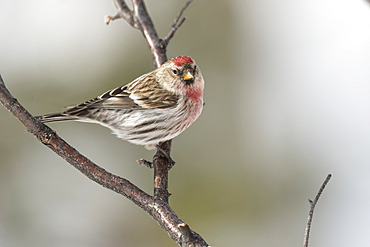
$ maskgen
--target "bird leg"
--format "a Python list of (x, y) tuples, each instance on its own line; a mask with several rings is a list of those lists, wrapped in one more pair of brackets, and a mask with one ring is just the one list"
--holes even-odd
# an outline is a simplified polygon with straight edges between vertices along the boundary
[[(168, 169), (170, 169), (175, 165), (175, 161), (170, 157), (170, 154), (163, 149), (158, 145), (156, 145), (157, 150), (166, 158), (169, 164)], [(158, 152), (157, 152), (155, 156), (159, 155), (158, 154)]]

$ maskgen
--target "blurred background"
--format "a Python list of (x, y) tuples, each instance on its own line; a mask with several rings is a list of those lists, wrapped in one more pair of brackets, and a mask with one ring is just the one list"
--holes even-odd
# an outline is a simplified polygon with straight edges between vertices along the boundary
[[(316, 209), (311, 235), (311, 246), (369, 246), (370, 215), (370, 3), (364, 0), (262, 1), (230, 1), (197, 0), (185, 12), (187, 19), (168, 47), (168, 56), (188, 55), (196, 60), (206, 81), (204, 112), (194, 125), (174, 140), (172, 156), (177, 163), (170, 173), (171, 205), (178, 215), (213, 246), (302, 246), (309, 205), (306, 199), (314, 197), (328, 173), (334, 174)], [(104, 16), (117, 13), (112, 1), (64, 0), (0, 1), (0, 72), (9, 90), (34, 115), (61, 111), (64, 106), (83, 102), (117, 86), (125, 84), (154, 68), (151, 55), (141, 34), (120, 19), (105, 26)], [(0, 246), (76, 246), (80, 247), (105, 246), (177, 246), (152, 218), (125, 198), (92, 182), (40, 143), (1, 105), (0, 113)], [(151, 194), (153, 171), (136, 164), (135, 160), (141, 158), (151, 159), (153, 152), (118, 139), (108, 129), (92, 124), (68, 122), (49, 124), (55, 131), (82, 153), (109, 171), (126, 178)], [(164, 37), (185, 1), (146, 0), (147, 6), (160, 35)]]

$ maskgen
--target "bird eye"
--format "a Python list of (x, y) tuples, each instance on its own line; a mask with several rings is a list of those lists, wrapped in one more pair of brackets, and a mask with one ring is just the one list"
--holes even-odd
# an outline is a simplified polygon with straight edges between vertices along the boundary
[(176, 76), (177, 72), (178, 74), (177, 70), (173, 70), (173, 72)]

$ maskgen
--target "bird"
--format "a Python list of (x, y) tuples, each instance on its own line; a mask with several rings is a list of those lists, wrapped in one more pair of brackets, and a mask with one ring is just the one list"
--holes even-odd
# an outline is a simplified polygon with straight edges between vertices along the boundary
[(177, 136), (190, 126), (201, 114), (204, 104), (203, 100), (204, 80), (200, 70), (193, 59), (187, 56), (178, 56), (166, 62), (156, 69), (139, 77), (126, 85), (117, 87), (104, 93), (97, 97), (77, 105), (67, 107), (65, 111), (58, 113), (49, 114), (35, 117), (44, 123), (74, 120), (75, 121), (97, 123), (110, 129), (117, 137), (138, 145), (142, 145), (149, 149), (159, 148), (159, 144), (172, 139)]

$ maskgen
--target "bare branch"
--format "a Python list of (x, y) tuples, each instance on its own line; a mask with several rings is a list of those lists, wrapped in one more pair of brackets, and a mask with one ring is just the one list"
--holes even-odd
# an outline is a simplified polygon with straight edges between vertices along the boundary
[[(203, 238), (198, 234), (190, 229), (188, 225), (181, 221), (168, 204), (169, 195), (168, 188), (168, 172), (173, 164), (170, 158), (171, 144), (171, 140), (159, 144), (152, 163), (140, 159), (138, 163), (154, 168), (154, 196), (150, 196), (128, 180), (112, 174), (95, 164), (76, 150), (56, 134), (53, 130), (36, 119), (13, 97), (7, 89), (0, 75), (0, 102), (16, 117), (26, 126), (27, 130), (34, 135), (37, 139), (64, 159), (90, 179), (107, 188), (125, 196), (144, 210), (155, 219), (158, 223), (179, 246), (187, 247), (194, 246), (209, 246)], [(120, 18), (124, 19), (133, 27), (140, 30), (147, 42), (154, 59), (156, 68), (167, 61), (166, 50), (158, 36), (151, 19), (147, 11), (143, 0), (132, 0), (133, 10), (130, 10), (124, 0), (113, 0), (118, 10), (116, 15), (107, 17), (107, 24), (112, 20)], [(192, 1), (192, 0), (187, 3), (178, 16), (167, 40), (166, 46), (184, 20), (179, 21), (186, 8)]]
[(118, 176), (112, 174), (103, 169), (81, 154), (61, 138), (49, 127), (40, 122), (31, 115), (10, 93), (7, 89), (0, 74), (0, 102), (16, 117), (26, 126), (27, 130), (34, 135), (37, 139), (56, 153), (81, 172), (92, 180), (107, 188), (125, 196), (142, 208), (147, 211), (153, 202), (152, 197), (127, 180)]
[(168, 172), (172, 165), (169, 160), (165, 157), (161, 157), (158, 155), (161, 155), (163, 150), (166, 154), (170, 154), (171, 148), (171, 140), (170, 140), (160, 145), (160, 149), (158, 149), (153, 161), (154, 173), (154, 198), (162, 200), (167, 203), (170, 201), (168, 201), (170, 194), (168, 191)]
[(313, 217), (314, 210), (318, 202), (318, 201), (326, 186), (330, 180), (332, 176), (333, 175), (329, 174), (321, 186), (314, 200), (313, 201), (309, 199), (310, 206), (310, 210), (307, 221), (305, 234), (304, 241), (304, 247), (308, 247), (310, 231)]
[[(209, 246), (200, 235), (189, 229), (188, 233), (189, 233), (191, 237), (184, 237), (182, 228), (179, 227), (184, 223), (180, 220), (176, 225), (172, 224), (168, 225), (168, 216), (174, 216), (178, 219), (176, 215), (169, 206), (168, 201), (170, 194), (168, 191), (168, 170), (172, 167), (171, 160), (167, 158), (170, 157), (171, 145), (171, 140), (161, 143), (160, 143), (152, 163), (154, 170), (154, 198), (156, 202), (161, 202), (168, 206), (168, 211), (164, 211), (163, 217), (157, 220), (165, 231), (181, 246)], [(143, 0), (132, 0), (134, 20), (140, 25), (142, 34), (146, 40), (154, 60), (155, 66), (158, 67), (167, 61), (166, 46), (163, 46), (159, 38), (152, 21), (147, 11), (145, 4)], [(186, 7), (183, 8), (178, 19), (180, 19), (183, 12), (190, 3), (188, 3)], [(139, 164), (143, 164), (148, 165), (148, 163), (139, 160)], [(175, 236), (173, 231), (169, 231), (168, 229), (175, 229), (176, 233)], [(163, 150), (167, 154), (163, 156)], [(189, 243), (189, 239), (194, 240)]]
[(126, 0), (113, 0), (116, 7), (118, 11), (114, 16), (107, 16), (105, 17), (106, 21), (106, 24), (108, 24), (113, 20), (119, 19), (121, 18), (125, 20), (133, 27), (140, 30), (140, 26), (134, 19), (132, 10), (130, 10), (125, 1)]
[[(171, 144), (171, 140), (157, 145), (157, 150), (152, 163), (142, 159), (137, 161), (140, 164), (155, 168), (154, 169), (154, 202), (165, 205), (164, 209), (158, 218), (155, 219), (176, 243), (181, 246), (208, 246), (204, 239), (198, 234), (190, 229), (189, 226), (181, 221), (172, 210), (168, 203), (168, 201), (170, 194), (168, 191), (168, 172), (172, 165), (172, 161), (170, 158)], [(188, 1), (186, 5), (181, 10), (169, 34), (165, 40), (165, 45), (159, 38), (153, 23), (149, 15), (145, 5), (144, 0), (132, 0), (133, 9), (131, 15), (136, 25), (140, 27), (139, 29), (146, 40), (153, 57), (155, 66), (158, 67), (167, 61), (166, 48), (170, 40), (184, 21), (184, 19), (180, 21), (180, 19), (183, 13), (193, 0)], [(131, 18), (125, 18), (130, 24)], [(188, 230), (183, 231), (185, 225)], [(122, 6), (122, 1), (118, 1), (119, 2)]]
[(185, 17), (180, 20), (184, 12), (188, 7), (194, 0), (188, 0), (186, 4), (184, 6), (180, 11), (174, 22), (171, 27), (170, 31), (165, 38), (161, 41), (161, 45), (166, 48), (168, 44), (171, 39), (172, 39), (176, 32), (181, 26), (185, 21), (186, 19)]
[(143, 0), (132, 0), (133, 6), (133, 12), (135, 21), (141, 26), (141, 30), (143, 35), (146, 40), (153, 57), (154, 61), (156, 67), (158, 67), (167, 61), (166, 49), (161, 47), (160, 40), (156, 31), (153, 23), (147, 11), (145, 4)]

